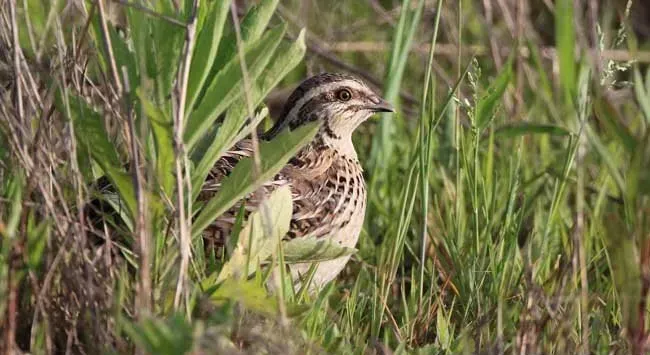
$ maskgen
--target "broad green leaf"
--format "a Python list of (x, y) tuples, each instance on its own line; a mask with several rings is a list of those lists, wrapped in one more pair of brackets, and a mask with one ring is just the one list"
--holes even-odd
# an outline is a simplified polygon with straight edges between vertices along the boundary
[(437, 340), (441, 348), (447, 350), (451, 344), (451, 340), (449, 332), (449, 326), (448, 321), (443, 312), (439, 309), (436, 315), (436, 326)]
[(341, 257), (351, 255), (357, 252), (356, 248), (343, 247), (328, 239), (322, 238), (309, 237), (305, 238), (296, 238), (283, 243), (283, 248), (284, 258), (286, 263), (309, 263), (318, 262), (335, 259)]
[(241, 28), (242, 36), (244, 41), (257, 40), (262, 34), (267, 27), (270, 20), (280, 0), (262, 0), (261, 2), (250, 9), (242, 21)]
[(137, 323), (126, 320), (122, 322), (121, 327), (133, 342), (141, 349), (145, 350), (150, 354), (172, 355), (189, 353), (192, 348), (194, 340), (192, 325), (185, 320), (185, 315), (176, 314), (166, 320), (152, 317), (146, 317)]
[[(203, 133), (214, 123), (218, 116), (226, 110), (243, 92), (243, 80), (239, 55), (232, 60), (218, 73), (195, 110), (188, 114), (185, 136), (187, 147), (191, 150)], [(268, 63), (284, 34), (286, 29), (284, 25), (269, 31), (258, 41), (246, 47), (245, 60), (249, 77), (254, 78), (260, 75)]]
[(121, 81), (124, 85), (124, 81), (122, 67), (126, 68), (127, 79), (131, 90), (131, 99), (135, 97), (136, 89), (140, 82), (139, 75), (136, 65), (134, 54), (129, 48), (123, 37), (118, 34), (116, 29), (112, 26), (109, 26), (109, 30), (117, 68)]
[(555, 21), (555, 34), (558, 51), (560, 74), (560, 81), (562, 86), (569, 96), (569, 99), (573, 97), (576, 91), (575, 47), (574, 15), (574, 1), (570, 0), (557, 0), (555, 11), (556, 16)]
[[(232, 106), (219, 130), (215, 139), (201, 159), (195, 170), (192, 181), (195, 191), (194, 196), (198, 195), (199, 190), (210, 169), (224, 152), (242, 138), (251, 133), (251, 131), (266, 114), (263, 112), (259, 115), (246, 127), (242, 129), (247, 117), (247, 112), (245, 98), (241, 97)], [(279, 49), (268, 67), (251, 86), (250, 96), (253, 101), (253, 106), (257, 106), (262, 100), (280, 80), (298, 64), (303, 58), (306, 48), (304, 40), (304, 31), (301, 31), (296, 41), (291, 44), (280, 44)]]
[(494, 116), (494, 112), (497, 105), (501, 99), (512, 77), (512, 57), (510, 57), (505, 67), (497, 77), (490, 87), (488, 88), (487, 93), (476, 103), (475, 120), (476, 120), (475, 124), (480, 133), (483, 129), (487, 126)]
[[(108, 35), (110, 39), (113, 56), (118, 73), (120, 83), (124, 83), (123, 73), (122, 68), (125, 67), (130, 85), (134, 89), (139, 83), (139, 75), (137, 69), (135, 58), (124, 37), (120, 36), (114, 26), (108, 23)], [(100, 44), (104, 44), (103, 32), (98, 14), (94, 15), (91, 22), (92, 33), (95, 43)], [(99, 54), (98, 59), (100, 65), (105, 72), (109, 71), (110, 58), (103, 45), (101, 45), (101, 50), (98, 51)], [(135, 91), (133, 89), (131, 94), (134, 95)]]
[(263, 201), (259, 209), (251, 213), (245, 225), (239, 234), (238, 242), (231, 257), (221, 270), (217, 283), (233, 276), (246, 276), (256, 270), (256, 266), (274, 254), (280, 241), (289, 230), (292, 213), (292, 195), (289, 186), (285, 185), (272, 192), (268, 198)]
[[(267, 27), (270, 19), (276, 8), (279, 0), (262, 0), (260, 3), (252, 7), (243, 18), (240, 25), (241, 35), (243, 42), (247, 44), (257, 41)], [(217, 56), (212, 67), (212, 73), (216, 73), (228, 63), (235, 56), (237, 45), (236, 33), (232, 29), (224, 38), (220, 44)]]
[(495, 132), (495, 135), (510, 137), (516, 137), (529, 134), (548, 134), (558, 136), (568, 136), (572, 134), (569, 130), (559, 126), (550, 124), (544, 124), (529, 122), (519, 122), (521, 123), (508, 124), (498, 127)]
[(172, 173), (174, 160), (173, 141), (173, 126), (172, 119), (150, 101), (140, 89), (137, 93), (142, 105), (144, 113), (147, 117), (152, 130), (156, 151), (156, 158), (155, 163), (157, 179), (162, 189), (168, 196), (172, 196), (174, 178)]
[(132, 41), (134, 54), (139, 74), (143, 78), (155, 78), (156, 68), (154, 50), (150, 31), (150, 22), (155, 20), (151, 20), (148, 15), (137, 9), (130, 7), (126, 7), (125, 10), (128, 17), (128, 21), (130, 28), (130, 37)]
[(153, 77), (156, 85), (158, 105), (168, 101), (169, 94), (172, 92), (173, 84), (177, 75), (180, 56), (185, 38), (185, 31), (179, 30), (178, 26), (162, 20), (152, 21), (152, 31), (153, 41), (148, 42), (152, 45), (155, 61), (155, 73)]
[(207, 203), (192, 225), (192, 236), (197, 237), (213, 221), (247, 195), (251, 193), (279, 172), (289, 159), (295, 155), (301, 148), (313, 139), (319, 127), (317, 121), (300, 127), (292, 131), (285, 131), (270, 142), (260, 142), (260, 157), (261, 165), (257, 174), (253, 177), (253, 158), (242, 159), (235, 167), (229, 176), (222, 181), (220, 190), (216, 196)]
[(198, 36), (192, 59), (188, 81), (187, 94), (186, 109), (189, 110), (193, 107), (211, 69), (220, 43), (227, 14), (231, 13), (229, 12), (231, 0), (214, 1), (208, 12), (207, 19), (204, 23), (205, 25), (201, 30)]
[(248, 280), (227, 278), (216, 290), (210, 297), (212, 301), (218, 304), (224, 303), (225, 301), (232, 300), (240, 302), (246, 309), (270, 316), (275, 316), (278, 312), (277, 300), (269, 295), (265, 289), (254, 280)]

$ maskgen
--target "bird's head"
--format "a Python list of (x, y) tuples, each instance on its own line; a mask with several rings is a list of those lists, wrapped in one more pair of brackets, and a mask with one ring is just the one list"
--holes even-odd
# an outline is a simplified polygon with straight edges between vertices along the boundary
[(324, 143), (345, 153), (351, 148), (351, 135), (357, 127), (375, 113), (380, 112), (393, 112), (392, 106), (372, 90), (362, 81), (352, 76), (345, 74), (324, 73), (312, 77), (302, 82), (289, 97), (284, 107), (282, 115), (271, 130), (265, 134), (265, 138), (271, 138), (287, 127), (294, 129), (308, 122), (321, 121), (321, 127), (318, 134)]

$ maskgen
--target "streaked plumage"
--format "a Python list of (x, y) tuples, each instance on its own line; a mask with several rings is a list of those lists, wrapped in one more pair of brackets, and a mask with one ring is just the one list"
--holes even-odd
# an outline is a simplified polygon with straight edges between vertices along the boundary
[[(293, 214), (287, 239), (314, 236), (318, 238), (328, 238), (347, 247), (355, 247), (363, 222), (366, 203), (366, 193), (362, 170), (351, 140), (351, 134), (358, 126), (375, 112), (393, 111), (389, 105), (358, 79), (344, 74), (320, 74), (305, 81), (294, 91), (287, 101), (282, 115), (271, 130), (262, 135), (262, 139), (272, 139), (285, 128), (294, 129), (304, 123), (320, 120), (321, 126), (314, 140), (296, 154), (274, 178), (266, 182), (262, 188), (268, 193), (283, 185), (289, 185), (293, 199)], [(241, 158), (252, 155), (252, 143), (247, 139), (239, 142), (216, 163), (204, 185), (201, 199), (210, 199), (219, 189), (221, 180), (226, 177)], [(215, 221), (204, 234), (208, 245), (221, 245), (230, 233), (241, 203)], [(335, 277), (343, 268), (349, 257), (320, 263), (313, 281), (315, 287), (321, 286)], [(255, 210), (259, 204), (255, 194), (243, 201), (247, 214)], [(305, 272), (310, 265), (301, 265), (293, 268), (298, 272)]]

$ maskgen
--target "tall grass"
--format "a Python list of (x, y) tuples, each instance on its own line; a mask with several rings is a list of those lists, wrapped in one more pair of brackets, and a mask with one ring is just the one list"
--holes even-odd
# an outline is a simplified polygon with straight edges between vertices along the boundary
[[(0, 113), (0, 327), (2, 351), (17, 349), (34, 353), (411, 353), (432, 354), (481, 353), (597, 353), (642, 354), (648, 351), (647, 299), (650, 288), (650, 132), (650, 71), (641, 63), (607, 60), (607, 50), (621, 50), (633, 60), (646, 48), (630, 29), (628, 5), (614, 22), (615, 5), (584, 9), (568, 0), (556, 1), (551, 13), (552, 39), (528, 32), (539, 18), (532, 15), (533, 2), (501, 3), (466, 1), (402, 1), (391, 11), (389, 2), (347, 2), (328, 7), (316, 1), (263, 0), (245, 9), (230, 1), (52, 2), (4, 1), (0, 23)], [(329, 27), (380, 14), (386, 23), (366, 23), (347, 38), (390, 41), (384, 56), (341, 53), (348, 66), (367, 76), (382, 77), (384, 95), (400, 109), (396, 115), (365, 124), (354, 138), (370, 189), (365, 227), (356, 252), (344, 273), (318, 293), (293, 287), (280, 263), (303, 261), (318, 242), (282, 243), (291, 209), (289, 190), (281, 189), (266, 197), (261, 209), (244, 220), (242, 212), (222, 254), (206, 253), (201, 236), (208, 224), (273, 175), (316, 133), (312, 125), (260, 144), (254, 158), (240, 162), (215, 197), (205, 203), (197, 197), (212, 165), (235, 143), (269, 122), (263, 100), (278, 84), (290, 85), (321, 61), (304, 55), (314, 42), (326, 43), (341, 36)], [(323, 252), (310, 261), (355, 251), (338, 249)], [(478, 44), (488, 48), (489, 57), (475, 50)], [(329, 67), (341, 61), (328, 53)], [(289, 16), (300, 5), (304, 16)]]

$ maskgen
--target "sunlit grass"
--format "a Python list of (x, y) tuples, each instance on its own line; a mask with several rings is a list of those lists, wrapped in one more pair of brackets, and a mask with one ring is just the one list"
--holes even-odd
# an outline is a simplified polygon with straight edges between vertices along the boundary
[[(147, 10), (127, 6), (125, 23), (94, 13), (88, 26), (61, 26), (59, 6), (35, 1), (16, 5), (17, 40), (25, 54), (18, 101), (15, 81), (3, 86), (0, 131), (0, 285), (0, 334), (31, 353), (71, 352), (162, 353), (386, 353), (456, 354), (461, 353), (645, 353), (648, 349), (647, 297), (650, 286), (650, 71), (641, 64), (606, 61), (585, 45), (572, 0), (555, 1), (554, 50), (550, 58), (532, 34), (509, 39), (507, 53), (471, 53), (475, 45), (504, 45), (504, 33), (486, 31), (483, 10), (476, 2), (403, 1), (382, 23), (365, 23), (357, 36), (390, 39), (387, 52), (377, 56), (342, 54), (348, 64), (382, 79), (384, 95), (400, 110), (365, 124), (354, 137), (368, 185), (368, 206), (358, 251), (340, 277), (318, 293), (293, 288), (285, 273), (253, 264), (261, 254), (273, 264), (293, 260), (295, 249), (286, 250), (276, 239), (283, 233), (286, 191), (268, 197), (274, 214), (241, 219), (224, 255), (205, 255), (200, 234), (207, 224), (273, 174), (314, 133), (312, 127), (260, 146), (260, 165), (247, 159), (224, 185), (225, 192), (206, 204), (195, 201), (209, 168), (233, 143), (254, 131), (267, 114), (261, 103), (273, 88), (311, 71), (310, 42), (331, 36), (326, 18), (366, 17), (371, 8), (359, 3), (307, 8), (305, 18), (286, 16), (299, 2), (266, 0), (244, 14), (236, 33), (229, 2), (208, 2), (197, 9), (195, 50), (185, 92), (177, 75), (187, 39), (183, 23), (192, 22), (192, 1), (161, 1)], [(632, 56), (641, 46), (623, 24), (608, 24), (613, 9), (603, 5), (602, 26), (593, 29), (604, 48), (628, 49)], [(116, 213), (107, 216), (107, 229), (87, 224), (81, 204), (100, 196)], [(85, 66), (62, 67), (65, 45), (80, 52)], [(181, 239), (178, 206), (185, 201), (189, 241)], [(14, 75), (13, 56), (0, 57), (2, 68), (2, 78)], [(13, 38), (11, 15), (0, 26), (2, 41)], [(35, 53), (53, 57), (51, 72), (39, 67)], [(624, 86), (632, 87), (627, 98), (614, 100), (611, 95)], [(261, 246), (252, 257), (236, 247), (254, 244)], [(441, 42), (457, 44), (452, 53), (439, 53)], [(131, 167), (136, 155), (141, 160), (139, 180)], [(178, 136), (188, 159), (179, 164)], [(80, 76), (85, 75), (96, 87), (90, 90)], [(102, 189), (102, 180), (110, 181), (112, 189)], [(430, 51), (411, 50), (427, 44)], [(387, 11), (390, 2), (376, 3)]]

